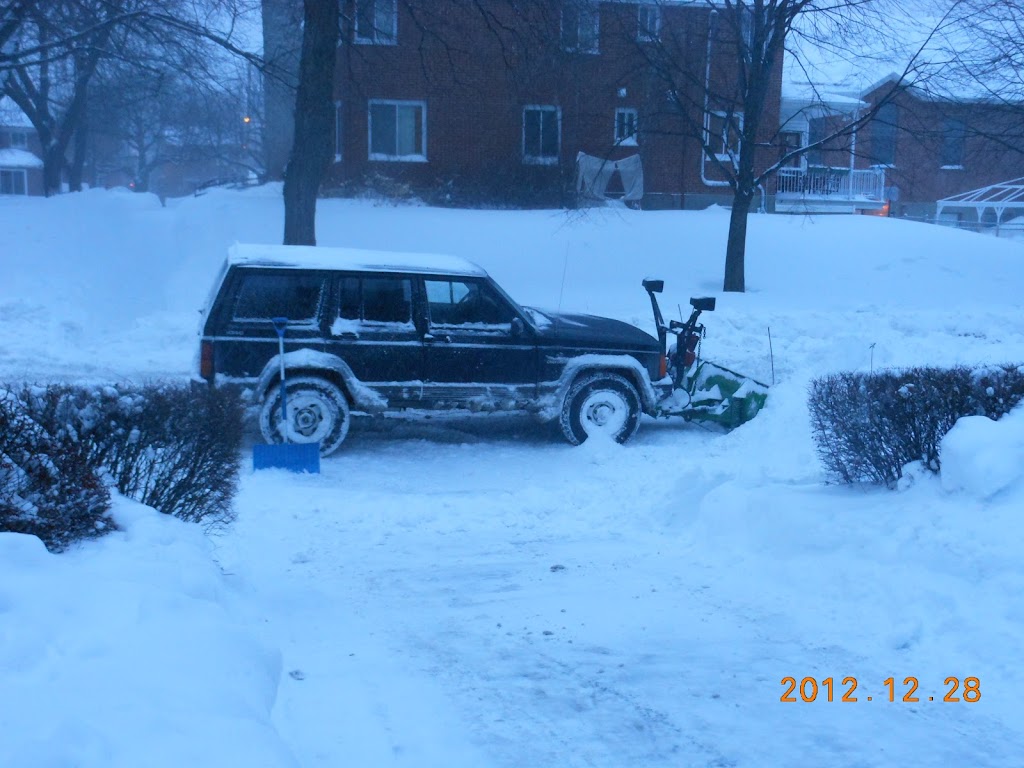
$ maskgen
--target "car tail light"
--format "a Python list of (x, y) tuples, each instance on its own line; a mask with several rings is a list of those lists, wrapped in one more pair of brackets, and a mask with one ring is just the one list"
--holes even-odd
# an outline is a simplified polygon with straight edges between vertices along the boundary
[(684, 367), (689, 368), (694, 362), (696, 358), (696, 349), (700, 339), (699, 335), (695, 334), (691, 334), (687, 340), (684, 355)]
[(214, 376), (214, 352), (213, 341), (201, 341), (200, 360), (200, 376), (205, 379), (212, 380)]
[(664, 378), (667, 374), (667, 358), (665, 354), (661, 354), (659, 362), (659, 379)]

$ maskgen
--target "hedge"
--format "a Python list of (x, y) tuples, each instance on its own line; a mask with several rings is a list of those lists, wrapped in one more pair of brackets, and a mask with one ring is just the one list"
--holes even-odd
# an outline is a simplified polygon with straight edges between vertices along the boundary
[(1002, 365), (982, 368), (957, 367), (951, 368), (923, 367), (867, 373), (838, 373), (815, 379), (810, 386), (809, 403), (812, 427), (818, 453), (826, 468), (837, 479), (846, 483), (869, 481), (892, 486), (902, 477), (904, 465), (919, 461), (934, 473), (940, 470), (939, 446), (943, 437), (962, 416), (984, 415), (995, 420), (1006, 414), (1024, 398), (1024, 366)]
[(242, 405), (234, 392), (167, 384), (76, 387), (62, 385), (9, 387), (0, 394), (0, 528), (36, 534), (53, 550), (63, 549), (73, 541), (110, 530), (108, 484), (129, 497), (176, 517), (208, 526), (229, 523), (233, 518), (231, 502), (237, 488), (242, 432)]

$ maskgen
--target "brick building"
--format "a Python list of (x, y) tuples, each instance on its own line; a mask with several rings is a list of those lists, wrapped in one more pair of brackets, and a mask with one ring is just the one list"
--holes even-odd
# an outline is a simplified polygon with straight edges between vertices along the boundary
[[(510, 3), (506, 0), (447, 0), (342, 0), (343, 31), (337, 59), (335, 160), (327, 186), (381, 176), (452, 200), (547, 204), (569, 202), (574, 194), (578, 152), (612, 163), (632, 155), (641, 158), (644, 207), (699, 207), (732, 200), (724, 175), (702, 149), (701, 128), (724, 160), (737, 141), (736, 128), (742, 118), (733, 103), (704, 97), (705, 91), (735, 93), (736, 45), (718, 12), (705, 3), (671, 2), (646, 3), (623, 0)], [(778, 126), (781, 80), (781, 61), (764, 121), (773, 136)], [(632, 182), (621, 163), (622, 172), (610, 175), (609, 196)]]
[[(938, 97), (913, 87), (898, 89), (863, 131), (863, 148), (857, 159), (858, 167), (884, 168), (888, 188), (896, 191), (892, 205), (894, 214), (929, 219), (935, 215), (937, 201), (981, 187), (1024, 176), (1024, 106), (993, 98), (968, 98)], [(867, 104), (875, 104), (891, 91), (894, 80), (890, 78), (866, 91), (862, 97)], [(950, 219), (963, 215), (950, 211)]]
[[(831, 212), (875, 212), (934, 221), (938, 201), (996, 183), (1024, 177), (1024, 107), (1004, 99), (939, 96), (912, 86), (900, 86), (900, 76), (893, 74), (858, 91), (814, 90), (813, 98), (792, 88), (783, 96), (783, 128), (794, 146), (813, 144), (871, 110), (877, 110), (873, 118), (856, 132), (833, 140), (820, 149), (811, 151), (778, 174), (776, 186), (775, 210)], [(944, 217), (952, 222), (977, 223), (975, 211), (948, 209)]]

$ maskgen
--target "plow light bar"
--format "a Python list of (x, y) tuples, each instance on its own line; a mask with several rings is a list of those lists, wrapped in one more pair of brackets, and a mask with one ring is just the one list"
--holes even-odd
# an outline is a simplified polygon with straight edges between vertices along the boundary
[(690, 303), (693, 308), (702, 311), (714, 311), (716, 304), (716, 297), (694, 297), (690, 299)]
[(644, 289), (653, 293), (659, 293), (663, 292), (664, 286), (664, 280), (644, 279), (642, 282)]

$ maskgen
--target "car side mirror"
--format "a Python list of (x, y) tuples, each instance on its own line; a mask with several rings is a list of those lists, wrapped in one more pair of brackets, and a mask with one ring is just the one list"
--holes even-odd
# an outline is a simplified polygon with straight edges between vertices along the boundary
[(700, 311), (714, 311), (716, 304), (716, 297), (700, 297), (698, 298), (691, 298), (690, 303), (693, 308)]
[(518, 317), (514, 317), (511, 322), (510, 327), (510, 335), (513, 337), (519, 337), (524, 333), (525, 327), (522, 319)]

